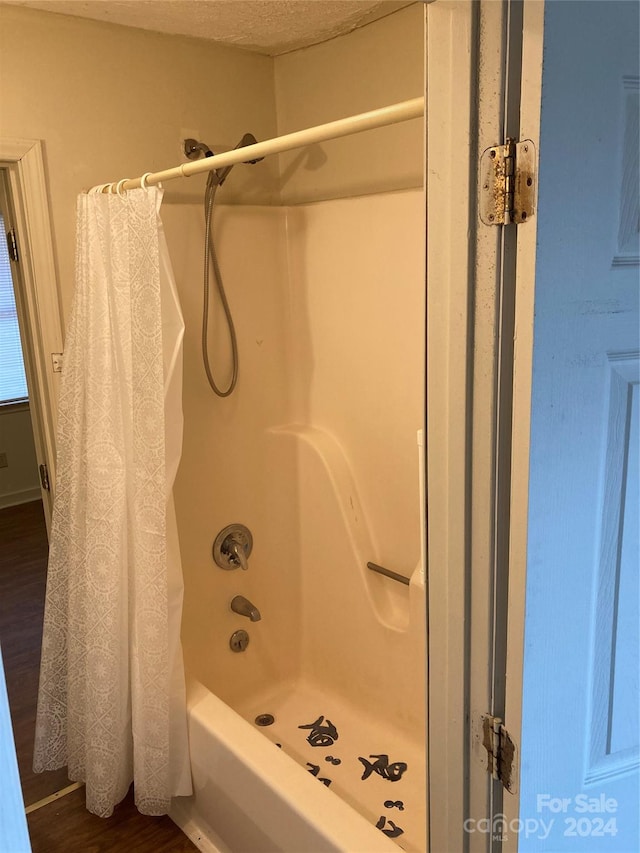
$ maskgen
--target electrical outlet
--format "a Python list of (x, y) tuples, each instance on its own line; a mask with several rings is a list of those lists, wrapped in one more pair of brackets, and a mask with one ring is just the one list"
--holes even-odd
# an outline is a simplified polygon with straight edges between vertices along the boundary
[(0, 468), (7, 467), (8, 467), (7, 454), (4, 452), (0, 452)]

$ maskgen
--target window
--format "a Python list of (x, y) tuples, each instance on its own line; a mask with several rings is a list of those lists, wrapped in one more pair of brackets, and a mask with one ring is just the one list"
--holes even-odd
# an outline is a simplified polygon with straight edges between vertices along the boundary
[(28, 401), (28, 394), (14, 291), (7, 243), (4, 237), (7, 231), (3, 217), (0, 212), (0, 406)]

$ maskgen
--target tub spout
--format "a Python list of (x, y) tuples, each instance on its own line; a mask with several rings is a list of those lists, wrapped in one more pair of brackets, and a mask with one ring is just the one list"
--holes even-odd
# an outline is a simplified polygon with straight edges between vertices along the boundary
[(240, 615), (248, 617), (253, 622), (260, 621), (261, 615), (257, 607), (256, 607), (247, 599), (241, 595), (236, 595), (231, 602), (231, 610)]

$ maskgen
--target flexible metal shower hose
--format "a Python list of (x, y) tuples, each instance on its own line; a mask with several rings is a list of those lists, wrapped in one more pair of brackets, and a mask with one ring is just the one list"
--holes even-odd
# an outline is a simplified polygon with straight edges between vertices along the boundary
[[(238, 350), (235, 330), (230, 308), (228, 303), (217, 258), (212, 232), (212, 226), (213, 212), (216, 192), (218, 185), (215, 172), (211, 172), (207, 182), (205, 194), (205, 239), (204, 262), (204, 285), (202, 339), (202, 350), (204, 366), (208, 381), (214, 393), (220, 397), (227, 397), (232, 393), (236, 385), (238, 374)], [(227, 322), (231, 344), (233, 368), (230, 383), (226, 390), (222, 390), (216, 385), (209, 362), (208, 347), (209, 287), (209, 272), (210, 258), (213, 266), (214, 276)]]

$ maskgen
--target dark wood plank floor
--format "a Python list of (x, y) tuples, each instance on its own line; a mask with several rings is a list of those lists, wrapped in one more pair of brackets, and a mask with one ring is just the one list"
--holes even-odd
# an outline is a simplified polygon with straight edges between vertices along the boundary
[[(25, 805), (30, 805), (70, 785), (65, 769), (35, 775), (32, 770), (33, 747), (45, 593), (48, 544), (42, 505), (40, 501), (0, 510), (0, 636), (21, 781)], [(85, 790), (81, 788), (31, 813), (27, 818), (33, 853), (101, 853), (105, 851), (151, 853), (190, 853), (197, 849), (168, 817), (154, 818), (141, 815), (135, 807), (131, 793), (116, 809), (112, 817), (105, 820), (90, 814), (85, 807)]]
[(150, 817), (141, 815), (134, 806), (132, 790), (109, 819), (98, 818), (85, 810), (85, 789), (79, 789), (28, 815), (28, 825), (33, 853), (105, 853), (110, 850), (116, 853), (191, 853), (198, 850), (168, 817)]
[(65, 769), (37, 774), (32, 771), (33, 750), (47, 565), (48, 545), (45, 521), (41, 501), (36, 501), (0, 510), (0, 637), (20, 775), (25, 805), (29, 805), (69, 785)]

